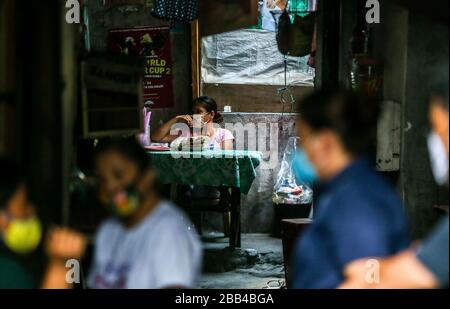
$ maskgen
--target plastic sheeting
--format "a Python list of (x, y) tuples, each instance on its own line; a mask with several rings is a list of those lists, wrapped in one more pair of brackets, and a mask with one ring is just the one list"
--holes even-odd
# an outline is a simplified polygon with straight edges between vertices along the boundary
[(288, 141), (283, 157), (280, 170), (278, 174), (276, 183), (275, 184), (272, 198), (274, 203), (280, 205), (280, 204), (291, 205), (311, 204), (313, 199), (313, 191), (306, 183), (302, 183), (299, 179), (296, 179), (294, 172), (294, 166), (293, 168), (295, 153), (299, 150), (297, 150), (299, 138), (295, 137), (291, 137)]
[[(254, 84), (277, 85), (284, 85), (285, 82), (284, 57), (278, 50), (275, 33), (271, 31), (251, 29), (246, 29), (205, 37), (202, 41), (202, 83), (231, 84)], [(307, 65), (308, 56), (303, 58), (288, 57), (287, 82), (289, 84), (295, 83), (297, 85), (314, 86), (314, 81), (315, 71)]]

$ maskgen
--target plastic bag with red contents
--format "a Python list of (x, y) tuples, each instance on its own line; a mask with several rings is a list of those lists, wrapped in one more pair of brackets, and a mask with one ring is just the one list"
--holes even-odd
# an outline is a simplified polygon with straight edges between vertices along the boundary
[(289, 140), (284, 153), (280, 168), (274, 188), (273, 195), (273, 202), (276, 204), (299, 205), (306, 204), (311, 204), (313, 199), (313, 190), (307, 185), (296, 179), (293, 169), (293, 164), (294, 156), (297, 150), (298, 138), (292, 136)]

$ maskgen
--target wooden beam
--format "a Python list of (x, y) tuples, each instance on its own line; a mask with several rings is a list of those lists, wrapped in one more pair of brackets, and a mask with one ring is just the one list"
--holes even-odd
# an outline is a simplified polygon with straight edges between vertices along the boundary
[(15, 85), (16, 74), (15, 65), (15, 52), (14, 47), (15, 42), (14, 12), (16, 4), (13, 0), (0, 1), (0, 154), (11, 156), (15, 156), (16, 152), (17, 133)]
[(199, 24), (198, 20), (195, 20), (191, 25), (191, 63), (192, 69), (191, 67), (192, 73), (192, 95), (194, 99), (200, 96), (201, 90), (200, 91), (201, 82), (200, 77), (201, 79), (201, 50), (200, 39)]

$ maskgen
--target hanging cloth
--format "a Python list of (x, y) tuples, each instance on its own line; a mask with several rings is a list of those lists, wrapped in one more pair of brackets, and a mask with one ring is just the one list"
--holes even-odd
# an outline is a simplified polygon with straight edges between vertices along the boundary
[(279, 51), (284, 55), (288, 55), (290, 50), (290, 46), (291, 28), (292, 30), (291, 22), (289, 14), (287, 10), (285, 10), (282, 14), (279, 19), (277, 35), (277, 39), (278, 47)]
[(156, 17), (162, 19), (170, 21), (187, 22), (191, 22), (197, 18), (198, 6), (198, 0), (155, 0), (155, 2), (151, 14)]
[[(291, 22), (291, 18), (288, 10), (286, 9), (280, 17), (279, 22), (277, 36), (277, 41), (279, 50), (281, 54), (297, 57), (303, 57), (309, 55), (312, 49), (312, 44), (314, 33), (316, 12), (307, 13), (307, 7), (300, 6), (308, 3), (305, 2), (294, 2), (295, 6), (294, 9), (298, 9), (301, 7), (304, 13), (299, 14), (301, 11), (295, 11), (293, 25)], [(288, 7), (293, 7), (291, 3)]]
[(311, 13), (303, 17), (296, 15), (290, 32), (290, 42), (289, 55), (297, 57), (302, 57), (306, 56), (310, 54), (312, 49), (312, 44), (314, 32), (315, 22), (315, 13)]

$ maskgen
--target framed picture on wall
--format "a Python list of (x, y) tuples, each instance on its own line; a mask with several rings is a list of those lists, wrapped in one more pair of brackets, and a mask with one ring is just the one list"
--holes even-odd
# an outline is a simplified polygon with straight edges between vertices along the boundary
[(145, 105), (153, 109), (164, 108), (169, 108), (174, 106), (173, 95), (173, 84), (172, 59), (170, 35), (170, 27), (138, 27), (129, 29), (113, 29), (109, 31), (108, 38), (108, 48), (111, 53), (127, 56), (136, 56), (143, 57), (144, 64), (142, 68), (143, 76), (143, 98)]

